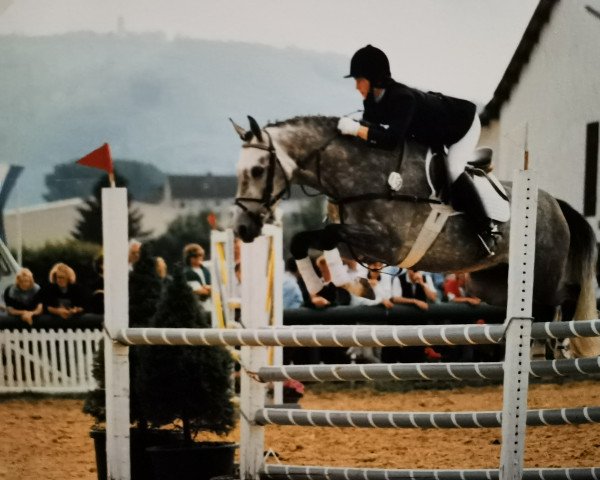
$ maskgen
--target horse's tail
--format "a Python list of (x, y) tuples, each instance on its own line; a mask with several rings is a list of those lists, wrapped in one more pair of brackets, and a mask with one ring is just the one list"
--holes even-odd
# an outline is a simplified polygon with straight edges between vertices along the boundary
[[(592, 228), (582, 215), (565, 202), (561, 200), (557, 200), (570, 231), (570, 242), (567, 261), (566, 282), (569, 284), (578, 285), (580, 289), (573, 318), (575, 320), (586, 320), (598, 318), (596, 303), (595, 289), (596, 285), (597, 242), (595, 234)], [(586, 338), (571, 338), (571, 343), (573, 354), (578, 357), (591, 356), (600, 356), (600, 337), (590, 337)]]

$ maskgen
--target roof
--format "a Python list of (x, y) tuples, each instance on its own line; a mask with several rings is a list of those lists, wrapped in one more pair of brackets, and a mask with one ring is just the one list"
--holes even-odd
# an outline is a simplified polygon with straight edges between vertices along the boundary
[(513, 89), (518, 82), (521, 74), (525, 66), (528, 62), (545, 26), (548, 22), (551, 16), (553, 9), (560, 0), (540, 0), (508, 66), (501, 80), (494, 93), (493, 97), (484, 108), (480, 115), (481, 121), (483, 125), (487, 125), (493, 120), (498, 118), (503, 104), (509, 99)]
[[(167, 179), (171, 192), (171, 199), (176, 200), (213, 199), (231, 199), (235, 198), (237, 187), (237, 176), (220, 176), (208, 174), (206, 175), (169, 175)], [(292, 185), (291, 194), (291, 198), (300, 198), (304, 197), (298, 185)]]
[(218, 176), (209, 174), (207, 175), (169, 175), (167, 180), (170, 186), (171, 194), (171, 198), (175, 200), (194, 199), (229, 199), (235, 197), (237, 186), (237, 178), (234, 176)]

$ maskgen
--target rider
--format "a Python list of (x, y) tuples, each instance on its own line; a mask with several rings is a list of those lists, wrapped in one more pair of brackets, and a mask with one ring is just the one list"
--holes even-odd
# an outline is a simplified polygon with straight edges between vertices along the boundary
[[(479, 194), (471, 177), (465, 170), (466, 162), (471, 159), (479, 138), (481, 127), (475, 105), (468, 101), (432, 92), (424, 92), (394, 81), (391, 76), (388, 58), (383, 51), (369, 44), (355, 52), (351, 60), (350, 73), (346, 78), (353, 77), (356, 82), (356, 88), (364, 99), (363, 123), (347, 117), (339, 119), (338, 129), (342, 134), (357, 136), (373, 146), (391, 150), (406, 139), (411, 138), (432, 148), (447, 148), (447, 164), (450, 181), (450, 197), (453, 208), (464, 212), (474, 221), (478, 235), (488, 253), (493, 255), (499, 233), (496, 223), (488, 218)], [(394, 177), (399, 178), (398, 173), (391, 173), (389, 183), (393, 189), (399, 189), (399, 183), (394, 184)]]

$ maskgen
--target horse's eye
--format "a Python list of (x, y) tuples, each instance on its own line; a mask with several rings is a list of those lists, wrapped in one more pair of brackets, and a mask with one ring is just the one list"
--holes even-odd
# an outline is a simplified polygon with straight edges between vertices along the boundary
[(254, 166), (256, 167), (252, 167), (251, 172), (250, 172), (252, 177), (256, 179), (262, 176), (264, 172), (264, 167), (258, 166)]

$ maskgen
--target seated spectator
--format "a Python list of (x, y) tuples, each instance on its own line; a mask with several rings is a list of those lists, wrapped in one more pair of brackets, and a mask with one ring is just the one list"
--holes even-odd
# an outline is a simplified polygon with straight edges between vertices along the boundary
[(361, 305), (382, 305), (386, 308), (392, 308), (394, 304), (392, 300), (393, 297), (401, 295), (398, 282), (393, 282), (398, 267), (389, 266), (385, 268), (382, 262), (372, 262), (369, 266), (366, 277), (375, 296), (375, 299), (367, 299), (353, 295), (350, 303), (352, 306)]
[(479, 305), (482, 301), (477, 297), (469, 295), (466, 288), (466, 274), (461, 272), (457, 273), (448, 274), (444, 282), (444, 293), (448, 301), (458, 303), (467, 303), (471, 305)]
[(320, 255), (315, 262), (318, 271), (320, 272), (324, 287), (321, 291), (316, 294), (311, 295), (310, 299), (313, 307), (320, 308), (330, 306), (349, 305), (352, 297), (348, 291), (331, 283), (331, 274), (326, 260), (324, 255)]
[[(430, 275), (424, 272), (409, 270), (403, 270), (393, 281), (397, 285), (392, 300), (395, 304), (413, 305), (422, 310), (428, 310), (430, 303), (434, 303), (437, 299), (437, 294)], [(384, 347), (381, 352), (381, 358), (384, 363), (437, 361), (441, 358), (438, 352), (432, 347)]]
[[(399, 283), (393, 281), (398, 270), (397, 267), (392, 266), (384, 267), (383, 262), (374, 262), (369, 265), (366, 277), (375, 295), (375, 299), (368, 299), (352, 295), (350, 305), (354, 306), (361, 305), (383, 305), (387, 310), (395, 306), (391, 299), (395, 296), (400, 295), (401, 291), (398, 291)], [(377, 363), (381, 361), (381, 348), (377, 347), (350, 347), (346, 352), (352, 362)]]
[(41, 296), (41, 289), (39, 285), (34, 282), (34, 278), (32, 273), (28, 268), (23, 268), (16, 274), (15, 284), (7, 287), (4, 293), (4, 298), (8, 314), (19, 317), (23, 321), (29, 325), (32, 325), (34, 316), (39, 315), (43, 312), (43, 306)]
[(423, 310), (429, 309), (429, 303), (434, 303), (437, 299), (437, 293), (429, 274), (422, 272), (411, 270), (406, 270), (397, 277), (400, 284), (400, 295), (394, 296), (392, 300), (396, 304), (409, 304), (414, 305)]
[(298, 269), (295, 260), (291, 257), (286, 260), (283, 276), (283, 283), (282, 287), (283, 293), (283, 308), (287, 309), (297, 308), (303, 305), (303, 295), (297, 279)]
[(368, 269), (356, 260), (352, 258), (342, 258), (344, 264), (346, 265), (349, 276), (352, 281), (362, 278), (367, 278), (368, 272), (369, 274), (369, 269)]
[(49, 274), (49, 279), (50, 283), (43, 291), (43, 300), (46, 311), (63, 319), (68, 319), (80, 314), (84, 313), (85, 297), (81, 288), (76, 282), (76, 275), (72, 268), (63, 263), (57, 263), (52, 268)]

